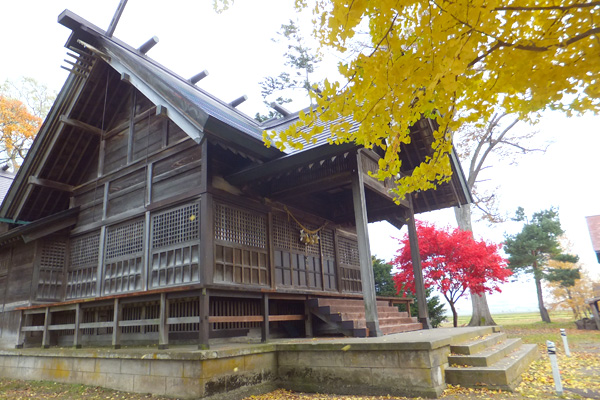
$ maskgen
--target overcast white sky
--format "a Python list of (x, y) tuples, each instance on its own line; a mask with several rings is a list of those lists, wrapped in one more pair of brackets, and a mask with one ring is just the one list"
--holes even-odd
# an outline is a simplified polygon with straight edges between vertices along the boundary
[[(210, 75), (198, 85), (227, 102), (245, 94), (251, 99), (238, 108), (252, 116), (261, 108), (259, 81), (264, 77), (278, 74), (282, 68), (282, 47), (271, 41), (282, 24), (295, 17), (291, 0), (238, 0), (232, 9), (220, 15), (214, 13), (210, 0), (129, 0), (114, 36), (137, 48), (152, 36), (158, 36), (161, 42), (147, 54), (185, 78), (207, 69)], [(600, 274), (600, 266), (595, 259), (584, 216), (600, 214), (600, 191), (599, 187), (600, 117), (588, 115), (580, 118), (568, 118), (561, 114), (547, 113), (535, 128), (520, 127), (538, 130), (539, 135), (555, 142), (546, 154), (527, 156), (516, 166), (501, 164), (488, 171), (493, 187), (498, 186), (501, 208), (511, 215), (518, 206), (524, 207), (528, 214), (553, 206), (559, 207), (562, 225), (587, 269), (598, 278)], [(57, 17), (64, 9), (68, 9), (104, 29), (108, 27), (119, 0), (92, 1), (86, 0), (4, 0), (1, 7), (2, 19), (0, 26), (0, 82), (22, 76), (30, 76), (58, 91), (66, 78), (67, 72), (60, 68), (66, 55), (65, 43), (71, 31), (57, 23)], [(504, 292), (488, 297), (492, 311), (537, 309), (534, 283), (523, 281), (504, 286)], [(370, 226), (372, 253), (388, 261), (394, 254), (397, 242), (390, 237), (400, 237), (405, 234), (385, 223)], [(475, 233), (497, 242), (502, 241), (505, 232), (515, 233), (520, 227), (514, 224), (502, 224), (489, 228), (483, 224), (474, 226)], [(455, 225), (453, 213), (446, 211), (424, 216), (443, 225)], [(335, 57), (330, 57), (320, 73), (334, 71)], [(468, 313), (470, 301), (459, 302), (459, 312)]]

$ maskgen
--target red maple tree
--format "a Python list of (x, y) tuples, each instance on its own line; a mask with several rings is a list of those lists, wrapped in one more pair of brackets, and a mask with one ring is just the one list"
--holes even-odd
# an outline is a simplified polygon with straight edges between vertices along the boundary
[[(440, 229), (432, 225), (418, 222), (417, 231), (425, 288), (434, 287), (442, 294), (449, 303), (453, 316), (453, 325), (457, 327), (457, 314), (455, 305), (459, 298), (469, 290), (473, 293), (486, 293), (501, 292), (499, 284), (505, 282), (512, 273), (507, 267), (507, 261), (498, 252), (500, 245), (475, 240), (470, 232), (457, 229), (452, 230), (448, 228)], [(398, 242), (402, 245), (392, 262), (400, 270), (394, 277), (395, 284), (398, 292), (403, 291), (415, 293), (415, 283), (408, 234)]]

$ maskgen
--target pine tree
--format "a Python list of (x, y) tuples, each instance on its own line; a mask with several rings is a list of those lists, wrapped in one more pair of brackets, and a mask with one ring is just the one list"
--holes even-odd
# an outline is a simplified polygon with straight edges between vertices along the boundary
[(563, 233), (560, 222), (558, 211), (553, 208), (534, 213), (530, 222), (526, 216), (523, 208), (518, 207), (514, 220), (525, 222), (520, 233), (506, 237), (504, 250), (509, 256), (509, 268), (517, 274), (532, 274), (535, 282), (540, 313), (543, 322), (551, 322), (548, 312), (544, 304), (542, 289), (542, 280), (549, 276), (560, 280), (559, 273), (548, 270), (548, 263), (550, 259), (569, 260), (577, 260), (574, 256), (563, 253), (560, 245), (559, 238)]

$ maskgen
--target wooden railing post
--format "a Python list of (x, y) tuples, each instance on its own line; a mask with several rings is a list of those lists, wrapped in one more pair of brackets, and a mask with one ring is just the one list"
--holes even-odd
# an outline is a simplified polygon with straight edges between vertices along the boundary
[(267, 293), (264, 293), (261, 300), (262, 302), (262, 309), (263, 321), (261, 327), (261, 341), (266, 342), (269, 337), (269, 297)]
[(44, 324), (42, 340), (42, 347), (45, 348), (49, 348), (50, 346), (50, 333), (48, 328), (51, 322), (51, 315), (50, 308), (46, 306), (44, 316), (45, 316), (44, 320)]
[(121, 346), (121, 329), (119, 325), (121, 318), (122, 312), (122, 308), (117, 297), (114, 299), (113, 322), (112, 345), (114, 349), (119, 349)]
[(76, 348), (81, 348), (82, 346), (81, 341), (82, 333), (80, 327), (81, 322), (82, 324), (83, 318), (83, 312), (81, 309), (81, 304), (77, 302), (75, 310), (75, 323), (73, 339), (74, 340), (73, 345)]
[(25, 343), (26, 333), (27, 332), (23, 331), (23, 327), (27, 326), (30, 319), (30, 315), (26, 314), (24, 310), (20, 310), (20, 317), (18, 334), (17, 341), (15, 348), (23, 348)]
[(210, 309), (209, 305), (210, 297), (208, 290), (204, 287), (201, 291), (199, 298), (199, 330), (198, 349), (204, 350), (209, 348), (209, 317)]
[(305, 321), (305, 337), (310, 338), (314, 337), (313, 336), (313, 331), (312, 318), (309, 305), (308, 299), (304, 301)]
[(161, 293), (160, 298), (160, 309), (159, 320), (160, 318), (159, 327), (159, 340), (158, 349), (167, 349), (169, 342), (169, 327), (167, 323), (169, 310), (168, 307), (168, 300), (165, 293)]

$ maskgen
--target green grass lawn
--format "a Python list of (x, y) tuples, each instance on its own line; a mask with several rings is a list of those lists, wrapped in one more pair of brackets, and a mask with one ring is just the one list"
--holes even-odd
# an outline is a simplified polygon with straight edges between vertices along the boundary
[[(514, 325), (538, 323), (543, 323), (540, 316), (539, 312), (527, 312), (525, 313), (505, 313), (493, 314), (492, 316), (496, 323), (503, 326)], [(568, 323), (573, 324), (574, 329), (574, 321), (573, 314), (568, 311), (559, 311), (557, 312), (550, 312), (550, 317), (553, 322), (551, 323)], [(458, 326), (466, 326), (470, 320), (470, 316), (458, 316)], [(443, 326), (447, 327), (452, 325), (451, 318), (450, 316)]]

